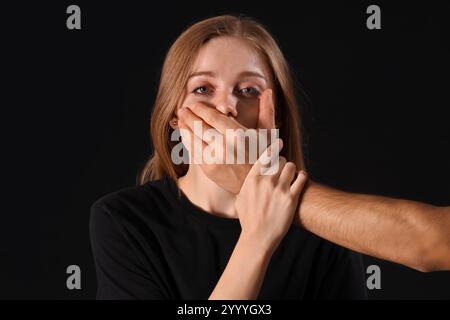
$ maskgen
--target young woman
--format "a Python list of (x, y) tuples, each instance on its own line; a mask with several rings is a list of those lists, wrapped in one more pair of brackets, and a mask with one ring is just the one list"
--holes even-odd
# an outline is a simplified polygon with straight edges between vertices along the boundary
[[(303, 170), (300, 137), (300, 124), (293, 84), (286, 61), (273, 38), (263, 26), (252, 19), (232, 16), (219, 16), (199, 22), (184, 31), (171, 47), (166, 57), (151, 120), (151, 133), (155, 152), (140, 176), (140, 185), (104, 196), (91, 207), (91, 239), (96, 266), (98, 283), (97, 299), (268, 299), (339, 298), (357, 299), (366, 297), (364, 272), (360, 255), (326, 241), (292, 224), (306, 178)], [(170, 140), (173, 130), (186, 129), (183, 139), (191, 161), (193, 151), (191, 141), (198, 139), (190, 126), (190, 120), (197, 120), (208, 126), (208, 116), (213, 117), (218, 131), (223, 134), (226, 129), (251, 128), (278, 128), (280, 138), (265, 151), (276, 155), (276, 147), (281, 146), (281, 156), (277, 170), (271, 175), (260, 174), (263, 164), (259, 160), (241, 173), (232, 165), (174, 164), (171, 155), (176, 142)], [(215, 179), (209, 178), (212, 169), (215, 173)]]

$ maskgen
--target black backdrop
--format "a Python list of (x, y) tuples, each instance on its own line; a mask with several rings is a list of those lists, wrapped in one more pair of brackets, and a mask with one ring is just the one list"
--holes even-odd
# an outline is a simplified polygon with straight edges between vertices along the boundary
[[(152, 150), (148, 132), (149, 116), (165, 52), (183, 29), (197, 20), (224, 13), (243, 13), (261, 20), (275, 35), (307, 97), (301, 95), (308, 170), (316, 180), (342, 189), (418, 200), (439, 205), (450, 205), (450, 131), (449, 127), (450, 9), (449, 2), (396, 3), (358, 2), (277, 1), (269, 3), (243, 1), (173, 2), (158, 3), (122, 1), (112, 4), (108, 2), (61, 2), (57, 3), (20, 3), (2, 6), (2, 38), (4, 89), (2, 102), (3, 120), (3, 198), (1, 231), (0, 298), (41, 298), (89, 299), (95, 296), (95, 277), (88, 236), (89, 209), (92, 202), (103, 194), (134, 184), (137, 173)], [(423, 274), (402, 266), (366, 257), (366, 264), (379, 264), (382, 274), (382, 289), (370, 292), (370, 298), (450, 298), (450, 272)], [(66, 267), (72, 264), (80, 265), (82, 272), (82, 289), (70, 291), (66, 288)], [(66, 7), (74, 3), (81, 7), (82, 30), (70, 31), (66, 28)], [(371, 31), (366, 28), (366, 7), (377, 3), (381, 8), (382, 29)]]

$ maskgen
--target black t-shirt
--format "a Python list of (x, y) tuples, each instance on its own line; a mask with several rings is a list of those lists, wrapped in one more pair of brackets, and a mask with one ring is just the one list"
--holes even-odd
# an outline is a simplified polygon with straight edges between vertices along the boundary
[[(90, 225), (91, 241), (96, 268), (98, 286), (97, 299), (207, 299), (213, 290), (227, 264), (240, 233), (241, 227), (238, 219), (220, 217), (210, 214), (191, 203), (178, 188), (170, 177), (118, 191), (102, 197), (92, 205)], [(362, 259), (360, 255), (326, 241), (297, 226), (292, 226), (271, 258), (258, 299), (366, 299), (365, 280)]]

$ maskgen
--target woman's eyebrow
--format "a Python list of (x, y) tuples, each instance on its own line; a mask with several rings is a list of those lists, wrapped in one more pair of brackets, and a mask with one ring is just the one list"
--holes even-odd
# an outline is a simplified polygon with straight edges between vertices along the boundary
[(189, 75), (188, 79), (189, 79), (196, 76), (206, 75), (207, 76), (213, 77), (216, 75), (211, 71), (197, 71), (199, 72), (195, 72), (190, 75)]
[[(245, 77), (257, 77), (267, 81), (264, 75), (258, 72), (252, 71), (243, 71), (238, 74), (238, 78)], [(198, 76), (204, 76), (215, 77), (215, 73), (211, 71), (199, 71), (191, 74), (188, 79)]]
[(238, 77), (256, 77), (261, 78), (266, 81), (267, 81), (264, 75), (258, 72), (252, 71), (244, 71), (240, 73)]

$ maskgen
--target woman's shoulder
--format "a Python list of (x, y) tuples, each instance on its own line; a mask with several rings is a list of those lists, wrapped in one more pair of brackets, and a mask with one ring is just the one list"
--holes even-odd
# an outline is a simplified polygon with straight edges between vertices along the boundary
[(116, 219), (121, 218), (144, 217), (159, 216), (159, 213), (168, 210), (167, 206), (174, 202), (173, 183), (169, 178), (163, 178), (161, 179), (152, 181), (144, 184), (120, 189), (106, 194), (98, 198), (91, 206), (91, 215), (107, 214)]

